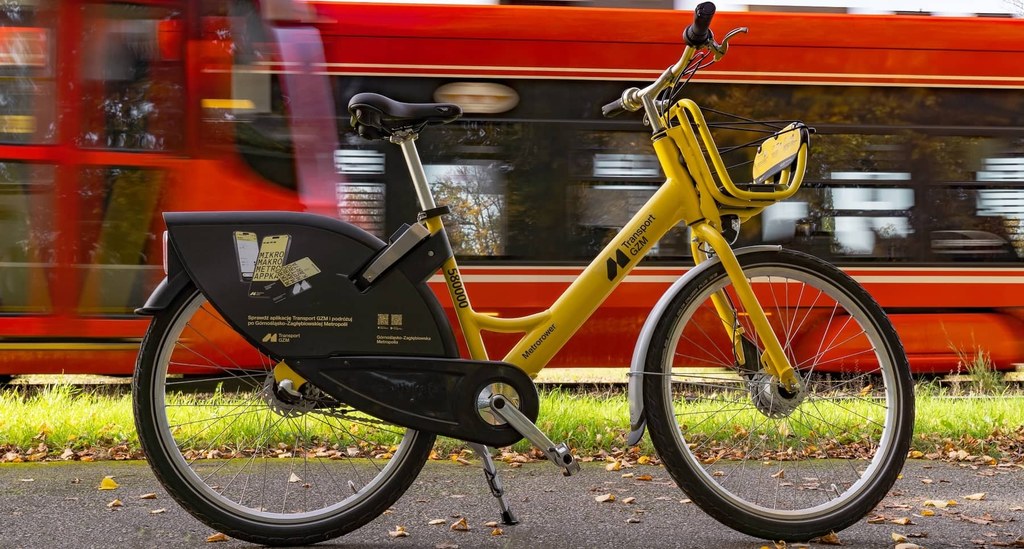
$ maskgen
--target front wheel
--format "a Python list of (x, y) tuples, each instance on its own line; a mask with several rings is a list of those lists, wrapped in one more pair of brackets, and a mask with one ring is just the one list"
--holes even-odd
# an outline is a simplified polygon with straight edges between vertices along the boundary
[(764, 539), (802, 541), (843, 529), (859, 520), (884, 498), (903, 466), (911, 440), (914, 418), (913, 389), (905, 352), (887, 316), (862, 287), (836, 267), (803, 253), (782, 250), (749, 252), (737, 258), (802, 385), (798, 391), (788, 391), (759, 366), (764, 345), (720, 263), (703, 271), (674, 298), (655, 328), (645, 363), (644, 394), (645, 411), (653, 444), (674, 480), (704, 511), (736, 530)]
[(274, 362), (232, 330), (196, 287), (190, 286), (154, 319), (143, 342), (132, 383), (137, 430), (149, 463), (165, 488), (186, 510), (215, 530), (237, 538), (268, 545), (306, 545), (345, 534), (377, 517), (401, 496), (419, 473), (431, 450), (435, 436), (390, 425), (346, 406), (307, 384), (298, 391), (275, 383)]

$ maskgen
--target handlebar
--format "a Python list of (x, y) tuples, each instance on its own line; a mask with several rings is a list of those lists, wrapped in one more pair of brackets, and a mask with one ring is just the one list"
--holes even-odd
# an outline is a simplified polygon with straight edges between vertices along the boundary
[(643, 89), (631, 88), (625, 90), (620, 98), (603, 106), (602, 114), (609, 118), (627, 112), (637, 111), (642, 107), (647, 108), (653, 124), (657, 125), (655, 113), (655, 97), (664, 90), (673, 85), (686, 69), (699, 49), (706, 48), (713, 52), (715, 62), (725, 55), (728, 45), (728, 40), (737, 33), (746, 32), (746, 28), (735, 29), (726, 35), (721, 44), (716, 42), (709, 26), (717, 9), (712, 2), (704, 2), (695, 7), (693, 23), (684, 30), (683, 36), (686, 46), (681, 57), (677, 63), (665, 70), (657, 80)]
[(697, 47), (701, 46), (708, 42), (713, 36), (710, 30), (710, 25), (713, 17), (716, 11), (715, 5), (711, 2), (704, 2), (695, 7), (694, 22), (684, 30), (683, 36), (688, 46)]

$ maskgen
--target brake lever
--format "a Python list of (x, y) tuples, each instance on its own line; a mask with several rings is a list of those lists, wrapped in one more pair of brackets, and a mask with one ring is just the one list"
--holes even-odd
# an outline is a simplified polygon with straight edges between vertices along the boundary
[(748, 32), (748, 27), (740, 27), (734, 29), (727, 33), (720, 43), (716, 42), (712, 37), (709, 48), (714, 51), (714, 61), (717, 62), (725, 55), (728, 49), (728, 42), (735, 35)]

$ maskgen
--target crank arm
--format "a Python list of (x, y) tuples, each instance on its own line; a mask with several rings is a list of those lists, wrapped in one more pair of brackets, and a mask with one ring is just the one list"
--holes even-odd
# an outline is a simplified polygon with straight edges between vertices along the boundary
[(488, 404), (495, 414), (504, 420), (513, 428), (544, 453), (549, 460), (563, 469), (563, 474), (569, 476), (580, 471), (580, 465), (574, 458), (565, 443), (556, 444), (552, 441), (531, 421), (501, 394), (495, 394), (489, 399)]

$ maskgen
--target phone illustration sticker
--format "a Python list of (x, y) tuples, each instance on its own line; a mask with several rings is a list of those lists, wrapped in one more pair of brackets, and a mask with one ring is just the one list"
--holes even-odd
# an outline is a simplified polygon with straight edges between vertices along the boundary
[(280, 269), (285, 263), (290, 242), (290, 235), (273, 235), (264, 237), (261, 242), (252, 277), (249, 293), (250, 297), (266, 297), (269, 290), (273, 288), (278, 279)]
[(244, 282), (250, 282), (255, 268), (259, 251), (259, 246), (257, 242), (257, 236), (255, 233), (246, 231), (234, 231), (233, 235), (241, 280)]

